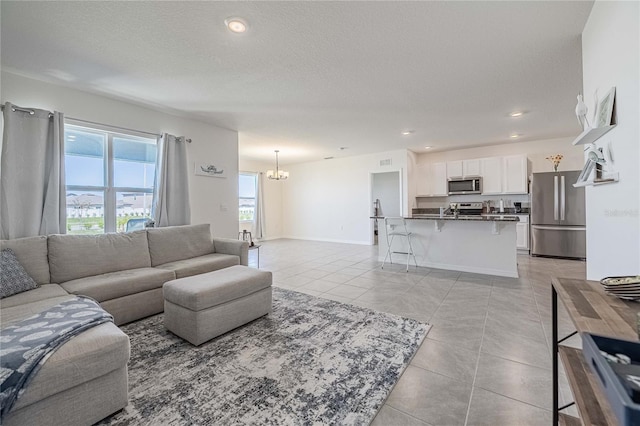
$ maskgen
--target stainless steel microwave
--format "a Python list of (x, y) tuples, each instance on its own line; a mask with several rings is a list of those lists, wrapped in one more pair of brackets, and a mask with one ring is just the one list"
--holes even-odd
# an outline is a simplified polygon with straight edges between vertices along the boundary
[(482, 194), (482, 177), (471, 177), (469, 178), (450, 178), (448, 181), (448, 194), (451, 195), (474, 194)]

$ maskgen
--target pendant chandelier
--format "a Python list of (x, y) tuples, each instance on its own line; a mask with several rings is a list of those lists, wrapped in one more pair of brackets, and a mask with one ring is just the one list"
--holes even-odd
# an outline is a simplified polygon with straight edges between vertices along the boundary
[(289, 172), (284, 171), (279, 169), (278, 155), (279, 151), (280, 150), (275, 150), (276, 158), (276, 170), (268, 170), (267, 173), (267, 178), (273, 180), (286, 180), (289, 176)]

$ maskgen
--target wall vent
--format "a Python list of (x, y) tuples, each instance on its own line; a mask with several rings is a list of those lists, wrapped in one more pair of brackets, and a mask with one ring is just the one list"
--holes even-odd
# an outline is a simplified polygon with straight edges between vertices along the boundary
[(392, 160), (390, 159), (386, 159), (384, 160), (380, 160), (379, 165), (382, 166), (391, 166), (392, 162)]

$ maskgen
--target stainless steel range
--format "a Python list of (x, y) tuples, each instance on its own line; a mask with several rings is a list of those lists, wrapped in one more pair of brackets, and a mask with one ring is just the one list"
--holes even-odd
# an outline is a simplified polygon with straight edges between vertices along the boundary
[(483, 208), (483, 202), (460, 202), (458, 203), (450, 203), (451, 211), (454, 212), (454, 205), (457, 205), (457, 209), (460, 215), (468, 216), (469, 215), (481, 215)]

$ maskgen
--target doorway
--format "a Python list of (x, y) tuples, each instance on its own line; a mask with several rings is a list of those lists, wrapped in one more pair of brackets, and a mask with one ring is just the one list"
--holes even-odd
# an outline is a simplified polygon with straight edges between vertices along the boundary
[[(402, 216), (402, 188), (401, 171), (393, 171), (389, 172), (370, 173), (371, 189), (371, 216), (384, 217), (397, 217)], [(372, 220), (371, 239), (372, 245), (378, 245), (378, 237), (384, 225), (383, 220), (379, 219)]]

